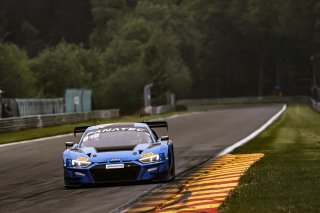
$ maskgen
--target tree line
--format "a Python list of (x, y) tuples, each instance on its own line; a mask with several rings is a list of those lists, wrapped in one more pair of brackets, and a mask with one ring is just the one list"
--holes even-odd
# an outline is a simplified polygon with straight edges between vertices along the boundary
[(152, 94), (156, 105), (165, 102), (167, 90), (174, 93), (180, 98), (200, 98), (269, 95), (275, 94), (276, 88), (281, 88), (285, 95), (309, 95), (312, 78), (312, 69), (310, 57), (316, 54), (319, 48), (320, 34), (320, 3), (316, 0), (188, 0), (31, 0), (3, 0), (0, 4), (0, 89), (4, 90), (7, 97), (62, 97), (66, 88), (92, 88), (94, 108), (118, 107), (127, 112), (137, 109), (142, 106), (142, 97), (143, 86), (153, 82)]

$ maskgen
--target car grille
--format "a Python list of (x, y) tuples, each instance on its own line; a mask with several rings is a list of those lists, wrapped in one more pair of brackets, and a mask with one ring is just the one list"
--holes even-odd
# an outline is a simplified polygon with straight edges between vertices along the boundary
[(137, 180), (140, 170), (140, 166), (136, 164), (124, 164), (124, 168), (118, 169), (106, 169), (106, 165), (99, 165), (94, 167), (90, 169), (91, 174), (93, 178), (96, 183), (106, 182), (113, 181), (130, 181)]

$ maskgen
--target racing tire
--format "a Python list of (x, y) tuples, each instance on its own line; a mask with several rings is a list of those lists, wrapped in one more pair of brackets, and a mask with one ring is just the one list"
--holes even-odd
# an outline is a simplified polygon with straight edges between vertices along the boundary
[(64, 185), (64, 188), (67, 189), (73, 189), (78, 187), (71, 185), (70, 185)]
[(172, 148), (169, 152), (170, 165), (169, 168), (169, 177), (168, 181), (171, 181), (175, 179), (175, 168), (174, 157), (174, 153)]

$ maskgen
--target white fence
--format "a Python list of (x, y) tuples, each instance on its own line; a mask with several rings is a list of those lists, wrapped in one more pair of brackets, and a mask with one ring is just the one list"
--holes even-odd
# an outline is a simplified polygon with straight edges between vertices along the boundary
[(62, 98), (57, 98), (53, 99), (15, 99), (17, 103), (18, 107), (19, 115), (20, 117), (25, 116), (34, 115), (55, 114), (64, 113), (64, 99)]
[(75, 123), (96, 119), (100, 120), (101, 119), (113, 119), (119, 117), (119, 109), (111, 109), (109, 110), (101, 110), (85, 113), (72, 113), (56, 114), (44, 115), (30, 116), (20, 117), (8, 118), (0, 119), (0, 132), (20, 130), (30, 128), (39, 128), (49, 126), (66, 124)]

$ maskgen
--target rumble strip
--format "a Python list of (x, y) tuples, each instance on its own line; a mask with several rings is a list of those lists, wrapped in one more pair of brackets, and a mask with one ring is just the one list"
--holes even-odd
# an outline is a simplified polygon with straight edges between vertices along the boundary
[(189, 173), (184, 177), (180, 178), (164, 187), (153, 192), (143, 200), (137, 203), (132, 207), (126, 210), (127, 213), (144, 212), (202, 212), (215, 213), (231, 191), (237, 187), (240, 178), (248, 169), (248, 168), (265, 155), (259, 153), (255, 154), (236, 154), (238, 155), (228, 154), (207, 163), (202, 166), (198, 171)]

